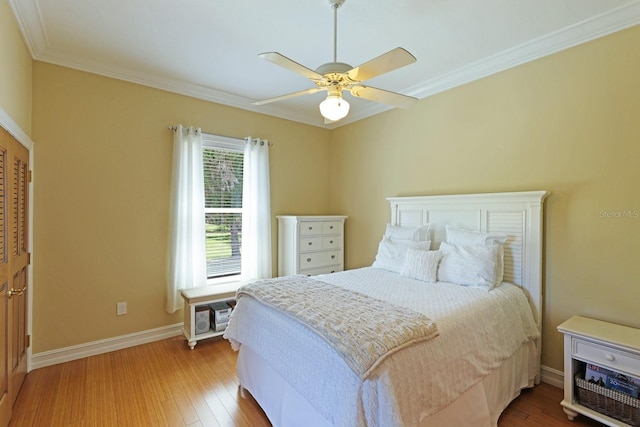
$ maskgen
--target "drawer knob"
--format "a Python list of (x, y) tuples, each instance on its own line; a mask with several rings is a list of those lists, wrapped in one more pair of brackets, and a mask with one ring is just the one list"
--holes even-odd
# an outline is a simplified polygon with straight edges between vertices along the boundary
[(330, 244), (333, 244), (333, 240), (330, 240)]
[(308, 242), (308, 245), (311, 246), (312, 246), (312, 242)]
[(311, 262), (311, 258), (307, 258), (307, 262)]
[(333, 226), (330, 226), (330, 229), (333, 230)]
[(332, 255), (331, 258), (334, 259), (335, 259), (335, 255)]
[(611, 354), (606, 354), (605, 358), (609, 361), (613, 361), (615, 360), (615, 356)]
[(308, 229), (311, 230), (314, 228), (311, 226), (309, 226)]

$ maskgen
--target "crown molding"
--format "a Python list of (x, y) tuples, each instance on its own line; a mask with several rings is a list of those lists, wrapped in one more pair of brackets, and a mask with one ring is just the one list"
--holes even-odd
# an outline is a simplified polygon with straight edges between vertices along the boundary
[[(297, 111), (293, 111), (274, 105), (257, 107), (250, 104), (253, 100), (207, 87), (196, 85), (183, 81), (149, 75), (122, 68), (115, 65), (107, 65), (68, 58), (49, 49), (49, 43), (37, 0), (9, 0), (25, 40), (33, 59), (130, 82), (246, 110), (320, 127), (333, 128), (357, 121), (391, 109), (389, 106), (372, 103), (356, 112), (351, 112), (349, 116), (339, 122), (326, 125), (319, 121), (317, 117), (310, 118)], [(640, 0), (636, 0), (625, 5), (533, 40), (419, 84), (402, 91), (404, 93), (421, 99), (555, 53), (631, 27), (640, 23)]]
[(48, 38), (42, 17), (39, 5), (37, 0), (7, 0), (12, 10), (27, 46), (33, 59), (37, 59), (49, 46)]
[(631, 27), (640, 23), (640, 0), (636, 1), (583, 21), (548, 34), (504, 51), (463, 67), (410, 88), (406, 93), (421, 99), (503, 71), (559, 52), (564, 50), (614, 33)]

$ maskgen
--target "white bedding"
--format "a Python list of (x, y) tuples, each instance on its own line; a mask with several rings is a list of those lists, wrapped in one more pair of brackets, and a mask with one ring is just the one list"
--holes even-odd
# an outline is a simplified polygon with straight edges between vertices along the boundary
[[(419, 427), (439, 427), (444, 426), (467, 427), (496, 427), (500, 416), (509, 403), (519, 395), (522, 389), (533, 386), (537, 370), (537, 351), (535, 343), (530, 341), (522, 346), (514, 355), (451, 403), (441, 410), (427, 417), (421, 417)], [(313, 406), (293, 388), (258, 355), (245, 345), (239, 352), (237, 364), (237, 374), (243, 388), (242, 393), (250, 392), (268, 416), (273, 426), (280, 427), (333, 427), (330, 423), (315, 410)], [(522, 368), (528, 365), (529, 370)]]
[[(438, 335), (437, 326), (423, 314), (409, 309), (398, 310), (396, 306), (375, 298), (302, 275), (295, 275), (259, 281), (243, 286), (238, 290), (236, 300), (238, 302), (245, 297), (253, 298), (299, 321), (326, 341), (361, 379), (366, 379), (384, 359), (395, 352), (421, 341), (431, 339)], [(233, 348), (239, 348), (239, 344), (229, 337)], [(357, 313), (351, 309), (355, 306), (359, 307)]]
[(284, 315), (249, 298), (243, 298), (237, 305), (225, 335), (256, 353), (331, 424), (338, 426), (382, 426), (419, 425), (421, 420), (442, 409), (497, 368), (523, 345), (539, 337), (528, 301), (519, 287), (504, 283), (491, 291), (445, 283), (432, 284), (409, 279), (387, 271), (370, 267), (315, 277), (315, 279), (338, 285), (423, 313), (437, 324), (441, 336), (400, 351), (383, 361), (373, 375), (362, 382), (338, 355), (323, 340), (297, 322), (293, 322)]

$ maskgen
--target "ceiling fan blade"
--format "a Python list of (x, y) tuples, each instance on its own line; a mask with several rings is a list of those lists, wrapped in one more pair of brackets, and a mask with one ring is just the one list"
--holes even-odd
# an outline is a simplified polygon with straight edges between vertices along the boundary
[(262, 105), (291, 98), (304, 95), (311, 94), (315, 93), (319, 91), (324, 90), (323, 88), (314, 87), (312, 88), (284, 95), (268, 99), (252, 102), (252, 105)]
[(415, 104), (419, 99), (412, 97), (376, 88), (362, 85), (354, 85), (349, 90), (353, 96), (367, 99), (369, 100), (386, 104), (401, 108), (409, 108)]
[(276, 52), (266, 52), (258, 55), (259, 57), (264, 59), (289, 70), (305, 77), (312, 80), (322, 80), (323, 76), (315, 71), (308, 68)]
[(353, 81), (362, 82), (388, 72), (416, 62), (416, 58), (405, 49), (398, 47), (367, 62), (347, 72), (348, 77)]

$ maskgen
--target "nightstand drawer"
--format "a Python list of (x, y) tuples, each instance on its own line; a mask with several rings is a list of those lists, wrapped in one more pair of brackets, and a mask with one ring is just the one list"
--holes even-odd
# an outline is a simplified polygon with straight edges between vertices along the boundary
[(614, 370), (624, 371), (635, 376), (640, 376), (640, 355), (630, 353), (597, 344), (577, 338), (573, 338), (573, 356), (597, 365), (610, 368)]
[(341, 255), (340, 251), (328, 251), (324, 252), (318, 252), (301, 254), (299, 258), (299, 263), (300, 269), (310, 269), (322, 266), (330, 265), (335, 264), (340, 264), (341, 260)]

